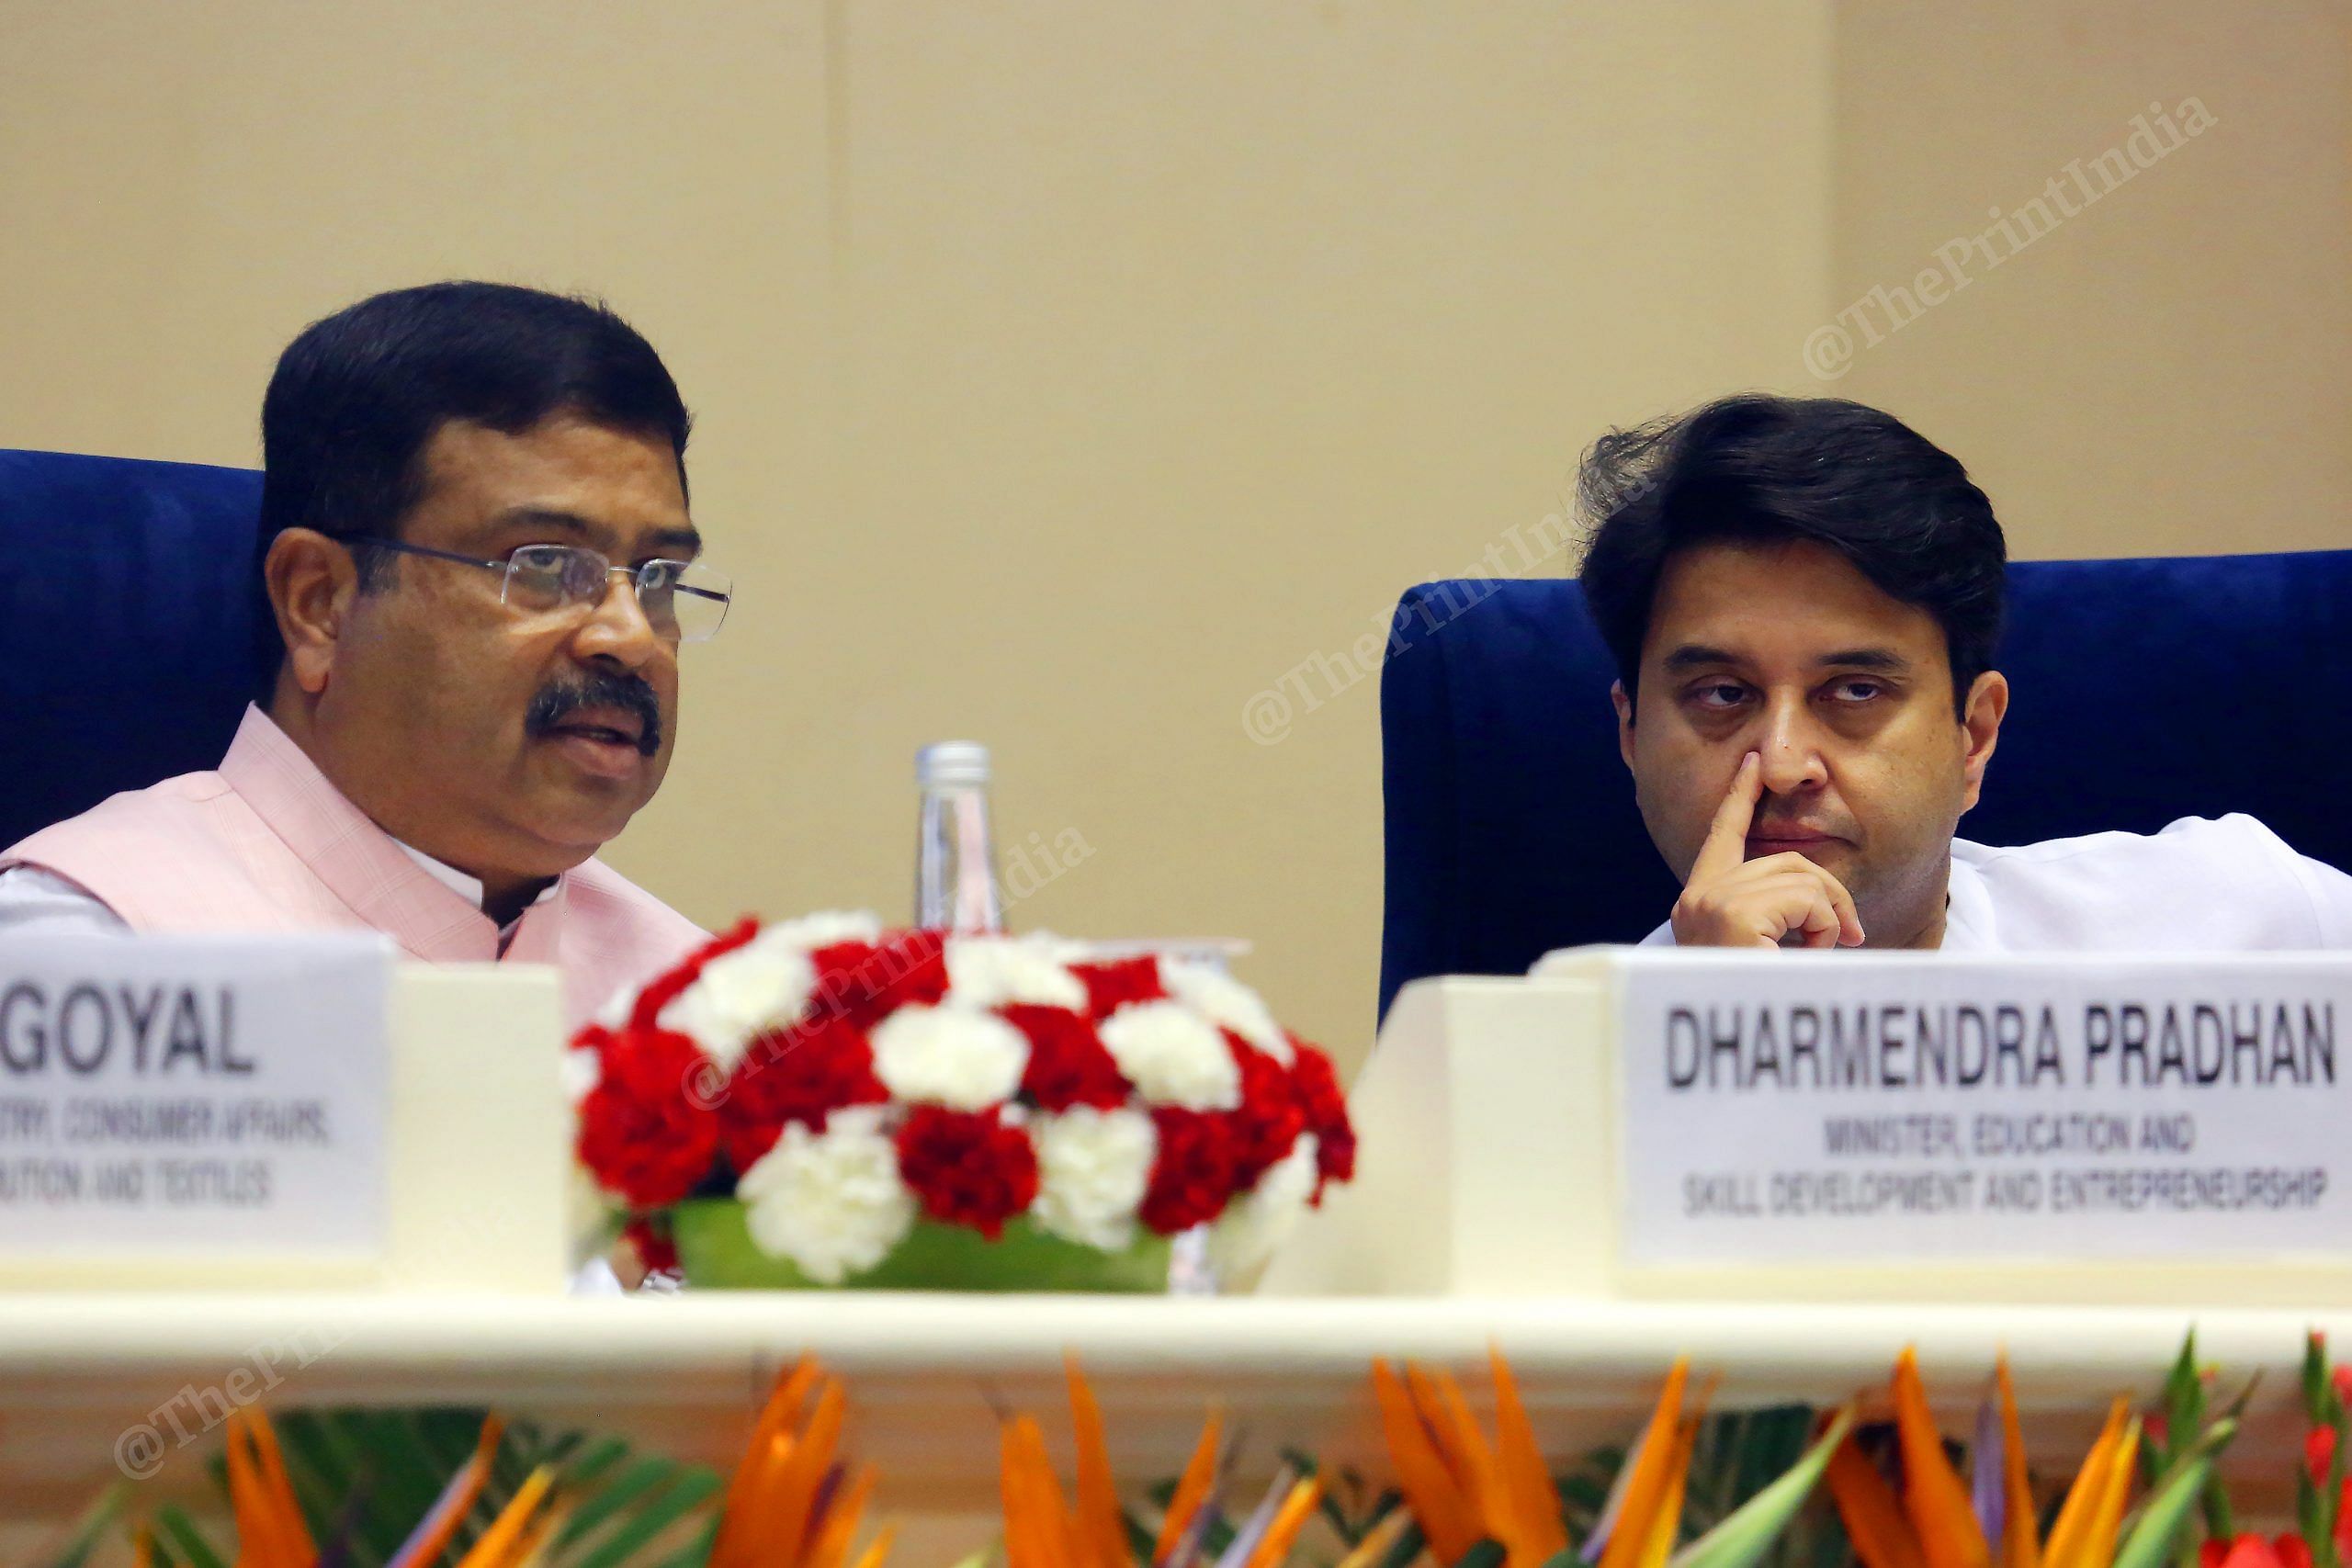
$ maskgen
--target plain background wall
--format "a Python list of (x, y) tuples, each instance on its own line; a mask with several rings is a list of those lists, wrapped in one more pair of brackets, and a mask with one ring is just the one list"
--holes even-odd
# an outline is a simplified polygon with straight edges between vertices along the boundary
[[(376, 288), (459, 274), (601, 291), (665, 352), (700, 420), (691, 459), (698, 518), (741, 591), (727, 636), (689, 654), (682, 743), (668, 786), (609, 858), (705, 922), (846, 904), (908, 912), (916, 745), (956, 735), (996, 748), (1000, 838), (1035, 876), (1084, 854), (1014, 910), (1014, 923), (1091, 935), (1238, 934), (1258, 943), (1241, 968), (1288, 1021), (1353, 1059), (1369, 1044), (1381, 889), (1376, 680), (1351, 653), (1409, 582), (1517, 557), (1562, 507), (1577, 452), (1599, 430), (1745, 386), (1817, 391), (1802, 347), (1837, 310), (2120, 138), (2147, 102), (2199, 95), (2220, 125), (1858, 359), (1835, 389), (1894, 408), (1978, 469), (2029, 556), (2352, 543), (2346, 337), (2346, 8), (2319, 0), (2209, 16), (2201, 4), (1914, 6), (1891, 0), (1770, 0), (1649, 6), (989, 0), (895, 4), (684, 0), (662, 6), (207, 4), (0, 4), (0, 444), (228, 463), (256, 460), (255, 411), (275, 353), (304, 322)], [(1251, 738), (1244, 706), (1295, 671), (1284, 738)]]
[(1896, 411), (1963, 457), (1996, 501), (2016, 553), (2028, 558), (2206, 553), (2352, 546), (2352, 6), (2342, 0), (2294, 0), (2248, 6), (2109, 0), (1917, 7), (1895, 0), (1837, 0), (1834, 311), (1933, 265), (1936, 247), (2013, 212), (2075, 163), (2126, 144), (2132, 117), (2196, 97), (2218, 122), (2078, 211), (1856, 360), (1837, 391)]

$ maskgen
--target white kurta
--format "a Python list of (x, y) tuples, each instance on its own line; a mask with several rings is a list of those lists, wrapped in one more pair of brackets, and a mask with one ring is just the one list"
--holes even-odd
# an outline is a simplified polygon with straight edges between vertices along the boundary
[[(2352, 949), (2352, 875), (2297, 853), (2257, 819), (2234, 813), (2216, 819), (2183, 818), (2154, 835), (2107, 832), (2007, 849), (1954, 840), (1943, 951), (1973, 953), (2294, 951)], [(1673, 945), (1670, 923), (1649, 933), (1642, 945)]]

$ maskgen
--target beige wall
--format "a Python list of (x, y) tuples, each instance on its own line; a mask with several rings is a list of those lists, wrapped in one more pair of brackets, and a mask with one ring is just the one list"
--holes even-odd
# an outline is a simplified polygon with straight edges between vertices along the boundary
[[(1894, 409), (1963, 457), (1992, 495), (2019, 556), (2188, 554), (2352, 545), (2352, 5), (2335, 0), (2215, 6), (2194, 0), (2095, 0), (1924, 7), (1901, 0), (1837, 0), (1835, 310), (1917, 275), (1947, 240), (1979, 234), (2059, 180), (2079, 210), (2014, 254), (1996, 236), (2000, 265), (1962, 268), (1969, 284), (1855, 360), (1838, 391)], [(2132, 117), (2195, 98), (2217, 121), (2112, 189), (2085, 204), (2065, 168), (2127, 143)]]
[(2068, 157), (2099, 151), (2143, 100), (2202, 93), (2221, 127), (1859, 359), (1838, 389), (1890, 401), (1973, 462), (2034, 553), (2324, 543), (2346, 536), (2343, 8), (2200, 21), (2186, 0), (2130, 22), (2075, 2), (2041, 14), (1787, 0), (1664, 6), (978, 0), (899, 5), (695, 0), (655, 6), (0, 3), (0, 444), (250, 463), (259, 392), (277, 348), (304, 321), (378, 287), (469, 274), (602, 290), (662, 347), (701, 417), (693, 461), (698, 517), (744, 591), (739, 622), (689, 663), (686, 721), (673, 782), (611, 858), (701, 919), (854, 903), (903, 915), (911, 869), (910, 751), (951, 734), (995, 745), (1002, 839), (1091, 850), (1014, 917), (1082, 934), (1233, 933), (1259, 943), (1245, 970), (1286, 1018), (1353, 1057), (1368, 1039), (1381, 897), (1376, 677), (1333, 694), (1268, 745), (1244, 733), (1244, 704), (1319, 653), (1340, 660), (1407, 585), (1535, 536), (1595, 431), (1741, 385), (1807, 389), (1806, 334), (1875, 280), (1904, 277), (1987, 203), (2021, 201)]

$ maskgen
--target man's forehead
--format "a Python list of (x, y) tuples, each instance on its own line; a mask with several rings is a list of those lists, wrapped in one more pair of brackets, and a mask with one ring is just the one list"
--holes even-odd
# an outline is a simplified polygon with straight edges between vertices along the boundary
[(1655, 657), (1690, 645), (1718, 649), (1745, 657), (1799, 657), (1815, 660), (1846, 649), (1882, 647), (1923, 655), (1943, 649), (1942, 629), (1929, 612), (1887, 594), (1836, 551), (1805, 540), (1766, 543), (1708, 543), (1679, 551), (1666, 563), (1653, 602), (1645, 649)]
[(436, 429), (423, 452), (420, 513), (438, 513), (448, 525), (469, 528), (570, 519), (586, 530), (621, 536), (688, 528), (686, 505), (674, 454), (664, 438), (599, 424), (576, 415), (560, 414), (521, 432), (506, 432), (469, 421), (448, 420)]

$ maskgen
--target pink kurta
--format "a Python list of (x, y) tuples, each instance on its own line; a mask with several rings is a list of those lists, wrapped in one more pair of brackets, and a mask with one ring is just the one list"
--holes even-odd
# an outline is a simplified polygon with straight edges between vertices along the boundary
[(502, 955), (499, 929), (475, 905), (432, 875), (339, 792), (295, 743), (259, 709), (250, 707), (219, 770), (171, 778), (146, 789), (116, 795), (81, 816), (40, 830), (0, 854), (0, 866), (34, 865), (78, 883), (140, 932), (294, 931), (365, 928), (384, 931), (412, 958), (430, 961), (553, 964), (561, 969), (567, 1028), (584, 1022), (621, 987), (640, 985), (706, 938), (693, 923), (592, 858), (561, 876), (553, 895), (526, 909)]

